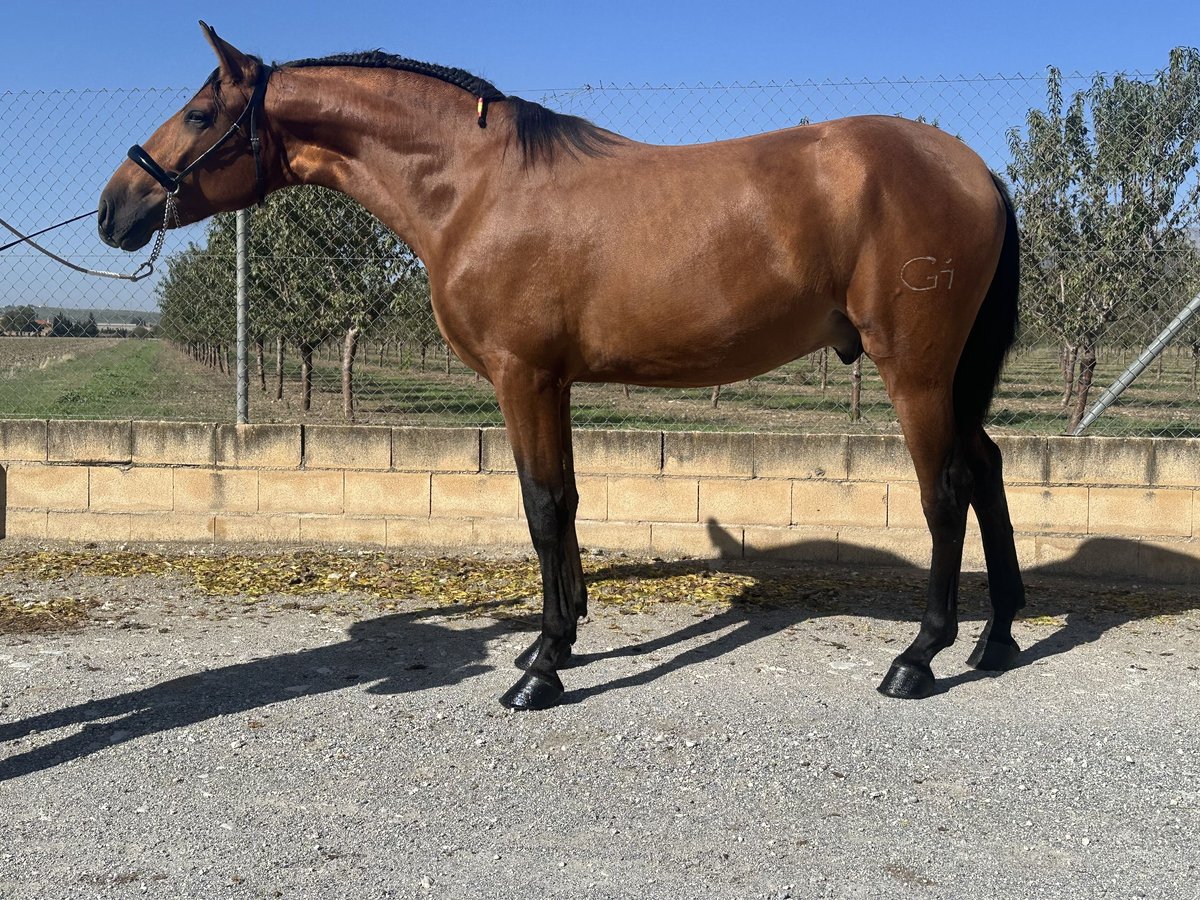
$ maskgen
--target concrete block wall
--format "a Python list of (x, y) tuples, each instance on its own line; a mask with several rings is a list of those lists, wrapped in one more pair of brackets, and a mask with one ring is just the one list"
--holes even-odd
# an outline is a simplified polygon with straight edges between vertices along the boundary
[[(515, 465), (503, 429), (213, 424), (162, 422), (0, 421), (0, 465), (4, 472), (6, 534), (34, 539), (362, 545), (456, 550), (485, 547), (529, 549)], [(574, 440), (580, 500), (578, 531), (581, 545), (653, 555), (720, 556), (927, 565), (931, 551), (911, 462), (901, 437), (580, 430)], [(1061, 572), (1187, 582), (1200, 580), (1200, 440), (1003, 437), (1009, 500), (1022, 563)], [(968, 570), (984, 566), (977, 529), (971, 521), (965, 555)]]

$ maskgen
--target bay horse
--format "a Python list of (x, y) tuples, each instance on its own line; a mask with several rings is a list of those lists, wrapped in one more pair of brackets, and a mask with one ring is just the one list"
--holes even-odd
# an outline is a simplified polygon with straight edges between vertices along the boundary
[(513, 452), (544, 593), (540, 636), (516, 661), (525, 672), (500, 701), (513, 710), (556, 705), (587, 596), (574, 526), (578, 502), (571, 445), (570, 390), (575, 381), (697, 387), (741, 381), (826, 346), (848, 363), (864, 352), (874, 361), (896, 410), (915, 468), (933, 548), (926, 611), (915, 641), (896, 658), (878, 690), (893, 698), (922, 698), (936, 690), (931, 660), (957, 636), (957, 595), (968, 504), (976, 510), (985, 552), (993, 614), (969, 661), (979, 669), (1006, 670), (1018, 661), (1010, 624), (1025, 599), (1003, 484), (1001, 453), (982, 425), (1017, 324), (1018, 232), (1011, 200), (999, 179), (959, 140), (931, 126), (893, 117), (854, 117), (692, 147), (647, 145), (502, 92), (465, 71), (369, 51), (270, 65), (235, 48), (201, 22), (219, 65), (197, 94), (120, 165), (100, 197), (98, 229), (105, 243), (130, 251), (143, 247), (158, 229), (249, 206), (279, 188), (315, 183), (356, 199), (407, 242), (427, 268), (437, 326), (457, 356), (494, 386)]

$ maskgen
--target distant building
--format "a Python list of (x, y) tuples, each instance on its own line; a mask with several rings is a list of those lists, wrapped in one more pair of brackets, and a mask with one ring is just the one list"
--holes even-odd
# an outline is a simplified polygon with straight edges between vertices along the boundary
[(124, 335), (130, 334), (139, 328), (152, 335), (156, 327), (148, 323), (131, 323), (103, 322), (96, 325), (102, 333), (116, 333)]

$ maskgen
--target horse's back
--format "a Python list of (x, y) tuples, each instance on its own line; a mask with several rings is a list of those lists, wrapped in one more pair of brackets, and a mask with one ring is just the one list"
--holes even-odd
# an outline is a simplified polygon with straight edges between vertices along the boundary
[[(457, 338), (456, 316), (470, 317), (474, 334), (507, 333), (505, 340), (528, 356), (558, 356), (566, 378), (672, 385), (726, 383), (760, 373), (822, 346), (857, 349), (860, 333), (868, 351), (888, 351), (897, 325), (887, 305), (912, 306), (903, 291), (926, 302), (908, 312), (919, 319), (945, 314), (947, 306), (977, 307), (977, 298), (958, 297), (974, 278), (962, 259), (984, 255), (1002, 217), (986, 166), (958, 140), (930, 126), (889, 117), (856, 117), (708, 144), (674, 147), (624, 143), (600, 158), (565, 162), (520, 196), (495, 205), (502, 219), (479, 227), (499, 243), (473, 251), (491, 259), (511, 258), (513, 265), (487, 267), (486, 278), (456, 286), (455, 292), (471, 299), (442, 318), (452, 339)], [(520, 325), (531, 317), (542, 323), (536, 330)]]

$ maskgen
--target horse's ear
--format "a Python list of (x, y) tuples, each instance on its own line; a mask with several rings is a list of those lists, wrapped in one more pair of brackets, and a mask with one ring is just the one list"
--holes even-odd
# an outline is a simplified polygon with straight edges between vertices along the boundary
[(254, 65), (254, 60), (218, 36), (215, 30), (201, 19), (200, 25), (206, 39), (214, 51), (218, 59), (220, 71), (224, 79), (234, 84), (240, 84), (249, 81), (251, 72)]

